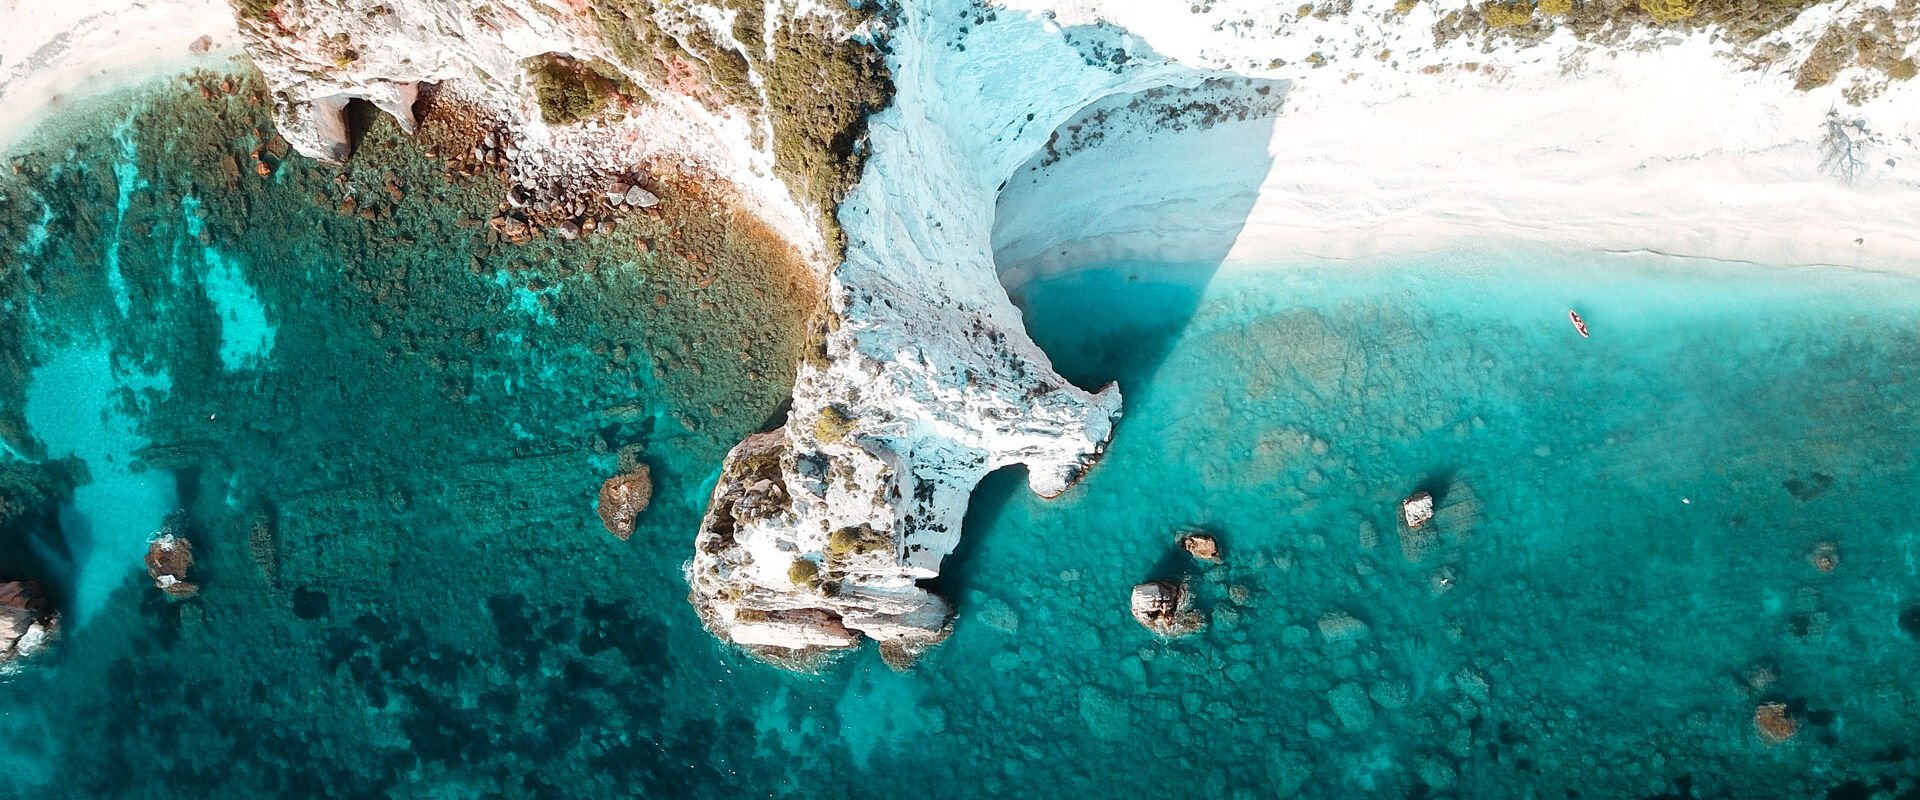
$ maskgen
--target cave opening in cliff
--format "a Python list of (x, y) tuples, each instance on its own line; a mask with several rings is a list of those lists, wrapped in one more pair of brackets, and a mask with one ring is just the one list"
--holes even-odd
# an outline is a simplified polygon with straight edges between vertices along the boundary
[(1001, 186), (991, 238), (997, 273), (1032, 336), (1065, 378), (1091, 391), (1114, 379), (1124, 386), (1148, 380), (1194, 312), (1215, 272), (1229, 259), (1268, 174), (1275, 118), (1284, 106), (1287, 82), (1213, 76), (1185, 86), (1168, 85), (1112, 95), (1093, 101), (1056, 128), (1048, 140)]

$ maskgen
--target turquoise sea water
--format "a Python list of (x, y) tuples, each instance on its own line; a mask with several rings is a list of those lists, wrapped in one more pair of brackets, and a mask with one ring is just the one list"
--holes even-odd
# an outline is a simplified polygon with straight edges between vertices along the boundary
[[(1920, 577), (1909, 505), (1920, 441), (1911, 389), (1920, 367), (1920, 283), (1870, 274), (1515, 252), (1228, 270), (1152, 264), (1104, 264), (1016, 288), (1035, 337), (1074, 381), (1120, 380), (1129, 405), (1110, 453), (1080, 487), (1051, 502), (1026, 494), (1016, 469), (994, 474), (977, 492), (964, 544), (940, 582), (961, 608), (954, 636), (906, 674), (863, 652), (809, 676), (778, 671), (726, 649), (698, 628), (679, 570), (725, 448), (775, 415), (787, 377), (752, 355), (799, 317), (760, 310), (757, 277), (727, 273), (703, 297), (661, 259), (612, 238), (498, 249), (460, 219), (491, 207), (488, 186), (448, 193), (392, 133), (376, 126), (345, 183), (386, 213), (340, 213), (333, 173), (290, 160), (276, 179), (215, 192), (223, 153), (247, 154), (247, 118), (191, 136), (179, 131), (205, 114), (189, 91), (121, 127), (124, 109), (6, 189), (14, 204), (0, 229), (28, 258), (7, 278), (1, 364), (25, 365), (0, 400), (8, 448), (41, 461), (78, 456), (84, 483), (53, 517), (4, 534), (8, 570), (36, 569), (69, 607), (71, 630), (50, 656), (0, 687), (0, 796), (779, 797), (1021, 796), (1912, 797), (1920, 788)], [(168, 602), (122, 554), (178, 507), (195, 543), (200, 596)], [(1185, 640), (1155, 641), (1126, 614), (1133, 582), (1187, 577), (1211, 625)], [(600, 531), (592, 493), (623, 456), (653, 465), (657, 497), (629, 543)], [(1397, 500), (1422, 487), (1439, 496), (1439, 517), (1416, 537), (1395, 525)], [(1202, 569), (1172, 547), (1187, 526), (1214, 532), (1227, 563)], [(1751, 720), (1765, 702), (1785, 703), (1800, 733), (1777, 746), (1762, 742)], [(406, 184), (406, 202), (382, 201), (388, 169)], [(1564, 315), (1578, 307), (1595, 334), (1580, 340)], [(1825, 542), (1838, 559), (1830, 573), (1809, 559)]]

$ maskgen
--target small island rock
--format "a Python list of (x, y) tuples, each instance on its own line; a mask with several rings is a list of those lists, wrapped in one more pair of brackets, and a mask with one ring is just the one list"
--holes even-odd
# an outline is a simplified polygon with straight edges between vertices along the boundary
[(629, 539), (635, 529), (637, 516), (649, 506), (652, 490), (649, 467), (640, 463), (631, 471), (604, 481), (599, 494), (598, 511), (604, 526), (609, 532), (623, 540)]
[(1432, 519), (1434, 515), (1434, 500), (1431, 494), (1425, 491), (1418, 491), (1404, 500), (1402, 504), (1403, 521), (1409, 529), (1417, 529)]
[(1189, 532), (1182, 535), (1180, 539), (1180, 545), (1192, 557), (1199, 560), (1212, 563), (1221, 563), (1218, 542), (1213, 536), (1198, 532)]
[(1754, 726), (1764, 740), (1769, 744), (1779, 744), (1793, 738), (1799, 731), (1800, 723), (1789, 715), (1787, 705), (1779, 702), (1761, 703), (1755, 710), (1753, 720)]
[(198, 585), (187, 580), (187, 573), (194, 563), (189, 540), (171, 533), (163, 533), (150, 541), (149, 548), (145, 561), (148, 573), (157, 587), (171, 597), (177, 599), (186, 599), (198, 594)]
[(1183, 585), (1165, 581), (1153, 581), (1134, 586), (1131, 597), (1131, 610), (1134, 617), (1141, 625), (1163, 637), (1175, 637), (1193, 633), (1205, 625), (1204, 617), (1190, 608), (1190, 595)]

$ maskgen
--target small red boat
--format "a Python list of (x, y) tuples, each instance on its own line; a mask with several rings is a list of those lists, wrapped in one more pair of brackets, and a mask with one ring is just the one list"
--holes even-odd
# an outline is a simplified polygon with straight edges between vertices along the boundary
[(1589, 338), (1589, 333), (1588, 328), (1586, 324), (1579, 314), (1575, 311), (1569, 310), (1568, 314), (1571, 321), (1577, 332), (1584, 338)]

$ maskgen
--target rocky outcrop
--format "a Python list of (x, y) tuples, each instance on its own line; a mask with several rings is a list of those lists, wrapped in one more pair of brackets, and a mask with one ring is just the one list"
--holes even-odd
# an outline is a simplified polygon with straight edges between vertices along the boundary
[(711, 631), (766, 658), (781, 663), (802, 663), (869, 638), (879, 642), (890, 661), (903, 664), (947, 635), (953, 609), (947, 601), (917, 585), (916, 578), (934, 575), (930, 569), (912, 567), (917, 542), (898, 527), (875, 527), (872, 517), (843, 516), (840, 528), (825, 532), (795, 510), (827, 506), (829, 495), (859, 487), (848, 475), (826, 474), (833, 464), (827, 457), (796, 452), (785, 429), (750, 437), (732, 450), (698, 537), (688, 572), (692, 602)]
[(41, 651), (58, 637), (59, 629), (59, 617), (37, 582), (30, 581), (0, 581), (0, 674), (7, 674), (19, 670), (22, 661)]
[(605, 528), (620, 539), (627, 540), (634, 531), (638, 515), (648, 507), (652, 494), (652, 485), (649, 467), (640, 463), (633, 470), (608, 479), (603, 484), (598, 495), (598, 512)]
[(1753, 724), (1763, 741), (1771, 745), (1783, 743), (1795, 737), (1799, 731), (1800, 723), (1790, 715), (1786, 703), (1769, 702), (1757, 705), (1753, 717)]
[(1419, 491), (1403, 500), (1401, 506), (1402, 520), (1408, 529), (1417, 529), (1429, 522), (1434, 516), (1435, 501), (1432, 495), (1425, 491)]
[(188, 580), (188, 573), (194, 563), (191, 541), (170, 532), (164, 532), (151, 540), (144, 562), (148, 573), (156, 587), (173, 599), (186, 599), (197, 595), (199, 588), (197, 584)]
[(1221, 563), (1222, 559), (1220, 555), (1218, 542), (1213, 536), (1198, 532), (1189, 532), (1182, 535), (1178, 541), (1184, 551), (1197, 560), (1210, 563)]
[[(349, 0), (250, 0), (235, 4), (246, 50), (272, 87), (276, 128), (295, 149), (317, 159), (340, 163), (351, 156), (348, 104), (364, 100), (411, 132), (415, 124), (414, 102), (429, 84), (498, 120), (518, 145), (504, 158), (515, 183), (568, 185), (570, 190), (599, 192), (605, 184), (596, 178), (655, 158), (722, 178), (741, 192), (743, 202), (823, 267), (826, 249), (818, 213), (777, 178), (772, 118), (763, 88), (769, 63), (747, 57), (769, 52), (763, 40), (736, 41), (735, 33), (766, 36), (778, 29), (757, 30), (731, 24), (739, 12), (714, 4), (657, 4), (648, 0), (614, 0), (590, 5), (530, 0), (413, 0), (372, 5)], [(556, 60), (591, 66), (594, 85), (622, 98), (579, 119), (550, 120), (543, 114), (540, 79), (532, 66)], [(642, 190), (634, 204), (646, 208), (648, 192)], [(852, 31), (835, 31), (841, 41)]]
[(1136, 621), (1157, 635), (1164, 637), (1177, 637), (1193, 633), (1205, 627), (1205, 618), (1192, 608), (1190, 594), (1184, 585), (1166, 581), (1154, 581), (1134, 586), (1131, 594), (1130, 609)]

